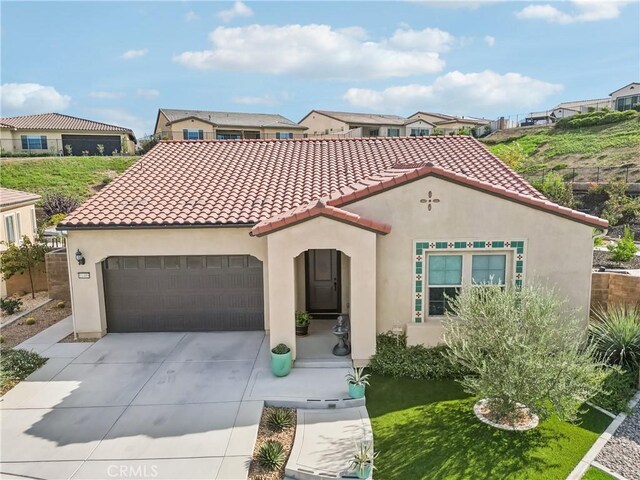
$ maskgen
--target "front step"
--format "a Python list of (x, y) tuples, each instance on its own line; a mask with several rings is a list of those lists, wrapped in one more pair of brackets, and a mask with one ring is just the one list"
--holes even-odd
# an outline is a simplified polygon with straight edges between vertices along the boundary
[(335, 358), (313, 359), (296, 359), (294, 363), (294, 367), (299, 368), (351, 368), (353, 365), (351, 359), (346, 357), (333, 357)]
[(351, 398), (335, 398), (331, 399), (314, 399), (298, 400), (276, 399), (265, 399), (265, 406), (276, 407), (282, 407), (300, 409), (339, 409), (361, 407), (366, 406), (366, 399), (364, 398), (355, 399)]

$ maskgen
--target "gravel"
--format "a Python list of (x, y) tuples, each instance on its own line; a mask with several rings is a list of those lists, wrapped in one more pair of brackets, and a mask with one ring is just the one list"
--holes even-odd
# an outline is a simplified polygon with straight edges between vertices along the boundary
[(630, 415), (624, 421), (596, 458), (596, 460), (613, 471), (623, 476), (628, 480), (640, 480), (640, 404), (638, 404)]
[(26, 312), (30, 310), (40, 306), (49, 301), (48, 292), (45, 291), (41, 292), (35, 292), (35, 299), (33, 299), (31, 293), (26, 294), (18, 298), (22, 301), (22, 305), (20, 310), (11, 315), (8, 315), (3, 312), (0, 312), (0, 323), (4, 324), (22, 315)]
[(596, 268), (602, 266), (609, 269), (640, 269), (640, 256), (636, 256), (631, 260), (627, 262), (615, 262), (609, 259), (609, 252), (601, 251), (594, 251), (593, 256), (593, 267)]

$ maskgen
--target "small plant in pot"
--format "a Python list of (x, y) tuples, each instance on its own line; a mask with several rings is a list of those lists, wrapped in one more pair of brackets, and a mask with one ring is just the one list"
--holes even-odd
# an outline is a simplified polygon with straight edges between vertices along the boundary
[(371, 443), (363, 442), (359, 444), (356, 444), (356, 449), (349, 468), (353, 470), (359, 479), (366, 479), (371, 478), (372, 471), (376, 468), (373, 464), (374, 459), (378, 456), (378, 452), (375, 452)]
[(284, 377), (290, 373), (292, 361), (291, 349), (284, 343), (279, 344), (271, 350), (271, 368), (274, 375), (278, 377)]
[(297, 311), (295, 314), (296, 336), (304, 336), (308, 335), (308, 330), (311, 318), (308, 312), (304, 311)]
[(354, 367), (351, 373), (347, 374), (346, 377), (348, 384), (349, 393), (350, 397), (356, 399), (363, 398), (365, 394), (365, 389), (369, 382), (368, 380), (371, 375), (364, 373), (364, 367), (359, 367), (361, 368)]

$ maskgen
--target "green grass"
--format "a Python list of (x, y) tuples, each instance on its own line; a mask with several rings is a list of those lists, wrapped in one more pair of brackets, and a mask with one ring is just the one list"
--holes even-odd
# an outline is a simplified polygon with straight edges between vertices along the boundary
[[(485, 142), (490, 150), (499, 157), (509, 143), (518, 142), (524, 150), (526, 154), (539, 162), (553, 164), (561, 161), (566, 162), (572, 167), (578, 167), (582, 165), (619, 166), (629, 163), (640, 164), (640, 157), (637, 150), (640, 146), (640, 122), (636, 119), (615, 124), (574, 129), (556, 129), (551, 127), (537, 130), (534, 134), (521, 136), (525, 129), (518, 130), (515, 137), (495, 143), (489, 138)], [(570, 160), (583, 160), (593, 158), (592, 162), (579, 161), (574, 163)], [(577, 157), (567, 161), (567, 156)]]
[(509, 432), (496, 429), (479, 422), (472, 411), (476, 399), (464, 393), (458, 384), (452, 381), (413, 380), (374, 376), (367, 391), (367, 407), (373, 426), (375, 447), (380, 453), (376, 465), (376, 477), (387, 480), (400, 479), (517, 479), (564, 480), (610, 422), (610, 418), (595, 410), (588, 410), (582, 417), (580, 425), (575, 425), (552, 418), (542, 422), (537, 428), (527, 432)]
[(1, 187), (16, 189), (43, 195), (49, 192), (58, 192), (81, 199), (85, 199), (93, 194), (92, 187), (114, 172), (120, 174), (135, 162), (139, 157), (129, 157), (94, 156), (90, 157), (76, 157), (13, 159), (9, 161), (3, 161), (0, 182)]
[(616, 478), (612, 476), (595, 467), (590, 467), (582, 478), (584, 480), (611, 480)]

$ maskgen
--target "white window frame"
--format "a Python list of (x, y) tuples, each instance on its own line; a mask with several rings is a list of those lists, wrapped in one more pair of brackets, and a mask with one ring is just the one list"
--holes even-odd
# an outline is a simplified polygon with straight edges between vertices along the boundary
[[(4, 220), (3, 218), (5, 229), (5, 237), (6, 242), (11, 243), (16, 243), (15, 215), (13, 213), (11, 214), (4, 215)], [(12, 234), (13, 240), (10, 236), (10, 230)], [(9, 220), (11, 224), (11, 228), (9, 228)]]
[(503, 286), (513, 284), (513, 278), (512, 274), (513, 270), (514, 255), (512, 250), (491, 249), (493, 250), (472, 250), (450, 251), (438, 251), (436, 250), (425, 252), (426, 256), (424, 264), (424, 281), (423, 285), (424, 299), (422, 306), (423, 313), (421, 318), (428, 319), (441, 319), (446, 315), (429, 315), (430, 288), (429, 281), (429, 261), (431, 256), (462, 256), (462, 282), (460, 286), (452, 285), (434, 285), (433, 288), (458, 288), (463, 289), (469, 287), (478, 286), (472, 282), (472, 263), (474, 255), (488, 256), (491, 255), (505, 255), (505, 276)]
[(20, 212), (15, 212), (15, 216), (16, 237), (17, 237), (16, 243), (21, 244), (22, 242), (22, 227), (21, 216)]
[(35, 208), (32, 207), (30, 210), (30, 214), (32, 225), (32, 232), (34, 236), (37, 235), (37, 220), (36, 215)]

